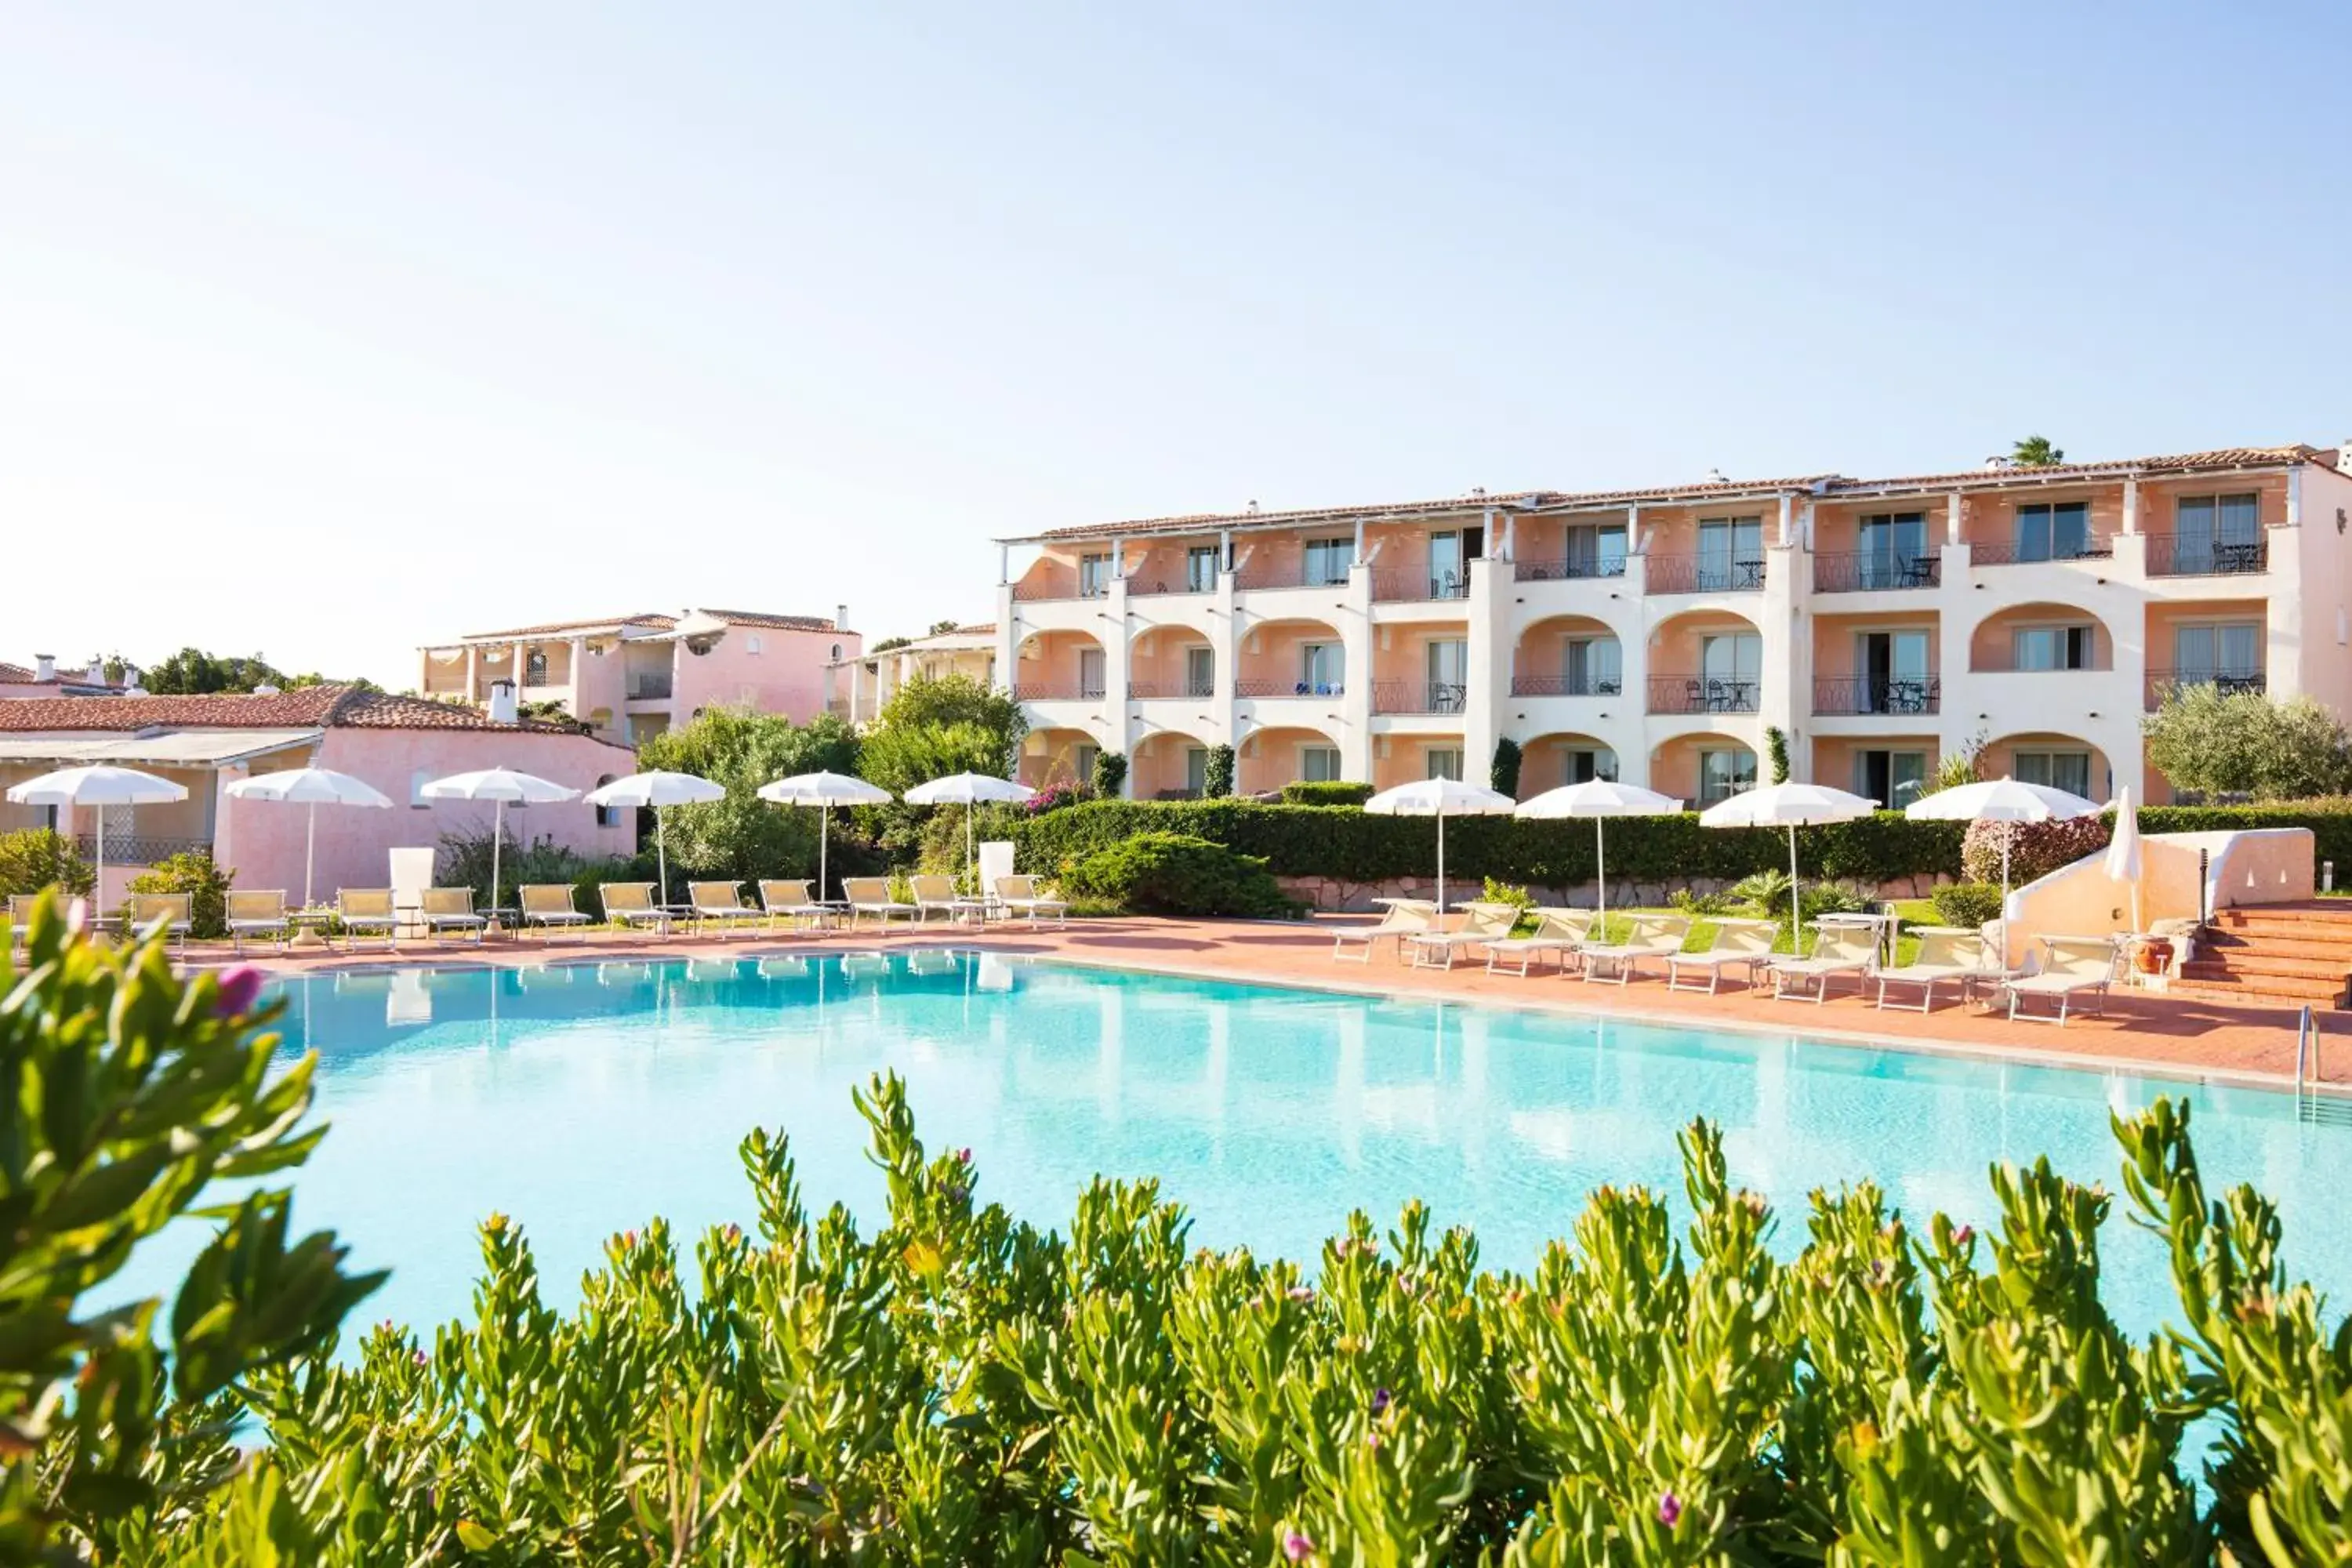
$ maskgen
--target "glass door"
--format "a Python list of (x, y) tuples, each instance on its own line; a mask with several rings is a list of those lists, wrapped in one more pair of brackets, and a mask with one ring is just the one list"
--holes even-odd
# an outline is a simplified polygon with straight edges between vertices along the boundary
[(1106, 695), (1106, 651), (1098, 647), (1080, 649), (1078, 657), (1079, 694), (1082, 699), (1097, 699)]
[(1205, 773), (1207, 755), (1207, 748), (1198, 745), (1187, 746), (1185, 752), (1185, 791), (1188, 795), (1198, 798), (1205, 794)]
[(1462, 711), (1466, 699), (1466, 641), (1459, 639), (1439, 639), (1426, 645), (1427, 712), (1452, 713)]
[(1857, 585), (1863, 589), (1896, 588), (1915, 585), (1927, 553), (1925, 516), (1921, 512), (1867, 515), (1861, 521)]
[(1192, 647), (1185, 650), (1185, 692), (1188, 697), (1205, 698), (1213, 696), (1213, 650), (1206, 647)]
[(1448, 531), (1432, 533), (1429, 543), (1428, 574), (1429, 598), (1450, 599), (1462, 596), (1466, 587), (1466, 568), (1463, 537), (1459, 532)]
[(1761, 585), (1763, 570), (1761, 518), (1703, 520), (1699, 527), (1697, 586), (1702, 592), (1752, 588)]
[(1701, 642), (1701, 671), (1706, 710), (1739, 712), (1755, 711), (1760, 693), (1761, 642), (1759, 634), (1741, 633), (1704, 637)]
[(1187, 587), (1189, 592), (1202, 594), (1214, 592), (1216, 585), (1219, 552), (1216, 546), (1192, 547), (1187, 552)]
[(1574, 696), (1617, 695), (1622, 689), (1622, 667), (1620, 644), (1614, 637), (1572, 638), (1565, 644), (1562, 675), (1564, 694)]

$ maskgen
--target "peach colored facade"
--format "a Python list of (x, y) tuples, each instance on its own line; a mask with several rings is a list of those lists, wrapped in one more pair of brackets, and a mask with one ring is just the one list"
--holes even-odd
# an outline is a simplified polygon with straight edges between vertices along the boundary
[(995, 684), (996, 629), (992, 625), (975, 624), (908, 641), (896, 648), (836, 659), (827, 669), (826, 710), (856, 724), (872, 721), (899, 688), (916, 679), (935, 679), (958, 674), (992, 687)]
[(688, 610), (678, 616), (652, 614), (473, 635), (421, 649), (419, 693), (427, 697), (485, 703), (497, 681), (515, 682), (522, 703), (553, 702), (605, 738), (632, 746), (679, 724), (707, 707), (744, 706), (804, 721), (825, 710), (835, 685), (833, 668), (862, 649), (860, 635), (847, 629), (845, 607), (831, 619), (720, 610)]
[(1482, 781), (1503, 738), (1523, 747), (1522, 793), (1601, 772), (1704, 802), (1759, 776), (1772, 729), (1788, 738), (1792, 773), (1903, 805), (1946, 754), (1980, 749), (1988, 766), (2107, 797), (2126, 785), (2142, 800), (2171, 797), (2143, 761), (2140, 722), (2171, 684), (2207, 682), (2352, 707), (2352, 449), (2290, 445), (2031, 469), (2004, 465), (1916, 478), (1726, 480), (1601, 494), (1538, 491), (1373, 507), (1182, 518), (1082, 528), (1000, 541), (999, 679), (1022, 698), (1033, 731), (1023, 776), (1038, 783), (1099, 750), (1126, 751), (1137, 794), (1181, 789), (1176, 758), (1224, 742), (1236, 748), (1239, 789), (1262, 792), (1311, 773), (1386, 784), (1455, 769)]

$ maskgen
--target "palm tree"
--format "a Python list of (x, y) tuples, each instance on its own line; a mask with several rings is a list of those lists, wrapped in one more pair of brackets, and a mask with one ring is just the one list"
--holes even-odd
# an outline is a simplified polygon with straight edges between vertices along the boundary
[(2053, 444), (2049, 438), (2041, 435), (2032, 435), (2015, 442), (2011, 458), (2016, 466), (2027, 468), (2038, 468), (2062, 465), (2066, 460), (2063, 451)]

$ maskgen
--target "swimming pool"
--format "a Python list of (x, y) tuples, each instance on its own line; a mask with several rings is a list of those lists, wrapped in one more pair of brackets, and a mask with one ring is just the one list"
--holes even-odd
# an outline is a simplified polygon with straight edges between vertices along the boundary
[[(1734, 1181), (1766, 1193), (1780, 1215), (1780, 1247), (1801, 1246), (1803, 1203), (1814, 1186), (1873, 1176), (1917, 1226), (1937, 1207), (1981, 1226), (1993, 1216), (1986, 1166), (2048, 1152), (2066, 1174), (2118, 1187), (2108, 1114), (2165, 1093), (2190, 1098), (2210, 1186), (2252, 1179), (2283, 1205), (2290, 1268), (2339, 1296), (2352, 1282), (2352, 1251), (2322, 1244), (2325, 1219), (2352, 1205), (2352, 1128), (2307, 1121), (2286, 1095), (1560, 1015), (1160, 977), (970, 953), (894, 954), (343, 973), (287, 981), (289, 1043), (320, 1049), (320, 1109), (334, 1128), (297, 1181), (297, 1224), (342, 1231), (360, 1267), (393, 1267), (393, 1279), (363, 1312), (424, 1325), (467, 1310), (478, 1218), (496, 1208), (525, 1226), (550, 1299), (568, 1305), (609, 1234), (667, 1215), (688, 1248), (703, 1225), (754, 1217), (735, 1149), (755, 1123), (788, 1131), (811, 1209), (841, 1199), (870, 1224), (882, 1198), (848, 1090), (877, 1070), (901, 1074), (928, 1145), (974, 1149), (982, 1196), (1040, 1225), (1062, 1226), (1090, 1175), (1154, 1176), (1195, 1215), (1194, 1240), (1308, 1258), (1359, 1205), (1385, 1230), (1406, 1198), (1428, 1199), (1440, 1224), (1472, 1224), (1488, 1267), (1526, 1268), (1570, 1222), (1592, 1185), (1640, 1182), (1681, 1197), (1675, 1131), (1701, 1113), (1723, 1124)], [(2104, 1234), (2113, 1309), (2131, 1330), (2152, 1329), (2172, 1300), (2158, 1246), (2126, 1221), (2120, 1205)], [(142, 1268), (148, 1289), (164, 1281), (160, 1258)]]

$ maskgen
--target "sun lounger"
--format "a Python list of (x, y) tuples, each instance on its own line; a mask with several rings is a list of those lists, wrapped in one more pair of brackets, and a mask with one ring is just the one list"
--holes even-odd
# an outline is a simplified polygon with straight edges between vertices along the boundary
[(1335, 930), (1334, 961), (1348, 957), (1347, 947), (1351, 942), (1362, 944), (1361, 962), (1369, 963), (1380, 942), (1389, 940), (1401, 945), (1406, 939), (1433, 930), (1436, 912), (1435, 903), (1423, 900), (1388, 900), (1381, 921), (1370, 926), (1342, 927)]
[(757, 886), (764, 918), (768, 923), (798, 921), (820, 926), (835, 912), (833, 908), (815, 900), (812, 896), (812, 881), (805, 879), (761, 879)]
[(977, 917), (984, 911), (984, 902), (966, 898), (958, 892), (953, 879), (943, 875), (918, 875), (910, 879), (910, 885), (918, 912), (919, 923), (936, 912), (943, 914), (951, 921), (969, 916)]
[(1595, 912), (1579, 909), (1539, 907), (1531, 911), (1537, 921), (1536, 930), (1528, 936), (1500, 938), (1485, 943), (1487, 973), (1498, 973), (1498, 966), (1516, 962), (1517, 974), (1526, 977), (1531, 963), (1545, 953), (1552, 953), (1556, 964), (1563, 973), (1589, 937)]
[(191, 923), (191, 895), (183, 893), (131, 893), (125, 903), (126, 931), (134, 939), (142, 938), (152, 930), (161, 929), (168, 942), (184, 954)]
[(1509, 936), (1520, 914), (1519, 905), (1474, 902), (1460, 906), (1465, 911), (1462, 925), (1450, 930), (1433, 928), (1402, 939), (1414, 966), (1452, 968), (1456, 952), (1466, 954), (1473, 949)]
[(592, 919), (575, 908), (572, 884), (524, 884), (518, 889), (521, 926), (541, 925), (551, 939), (556, 928), (576, 928), (584, 944)]
[(1772, 961), (1775, 999), (1810, 1000), (1818, 1005), (1826, 1000), (1832, 980), (1842, 974), (1854, 977), (1858, 994), (1866, 987), (1869, 974), (1875, 966), (1878, 941), (1876, 925), (1840, 924), (1818, 929), (1814, 950), (1811, 957), (1784, 956)]
[(655, 897), (655, 884), (641, 883), (604, 883), (599, 885), (599, 900), (608, 921), (618, 921), (629, 931), (649, 925), (666, 939), (668, 933), (670, 918), (667, 910), (657, 906)]
[(1897, 966), (1882, 966), (1873, 973), (1878, 985), (1876, 1007), (1886, 1008), (1889, 986), (1916, 986), (1919, 996), (1916, 1011), (1931, 1012), (1937, 986), (1948, 985), (1963, 996), (1973, 983), (1994, 976), (1982, 934), (1974, 929), (1930, 926), (1912, 928), (1919, 944), (1911, 963)]
[[(1736, 967), (1745, 970), (1744, 982), (1754, 986), (1758, 970), (1771, 963), (1779, 925), (1770, 920), (1720, 920), (1715, 925), (1711, 946), (1701, 952), (1675, 953), (1667, 959), (1667, 988), (1717, 993), (1724, 970)], [(1685, 972), (1695, 976), (1687, 984), (1681, 978)], [(1699, 973), (1706, 975), (1703, 987), (1696, 980)]]
[(338, 889), (336, 899), (337, 920), (343, 929), (346, 951), (357, 951), (359, 941), (367, 933), (379, 934), (387, 951), (396, 951), (397, 915), (393, 889)]
[(12, 946), (26, 944), (29, 939), (29, 926), (37, 894), (13, 894), (8, 897), (6, 908)]
[(419, 918), (432, 939), (438, 941), (453, 931), (468, 938), (477, 945), (481, 944), (488, 921), (473, 911), (471, 887), (435, 887), (423, 889)]
[(1633, 931), (1625, 942), (1612, 944), (1588, 942), (1580, 950), (1584, 979), (1624, 984), (1637, 975), (1643, 960), (1666, 961), (1681, 952), (1691, 924), (1686, 916), (1643, 912), (1631, 917)]
[(242, 955), (246, 939), (268, 939), (282, 949), (291, 938), (292, 931), (284, 889), (271, 890), (230, 890), (225, 895), (226, 924), (236, 953)]
[(1027, 875), (1012, 875), (995, 879), (992, 900), (1006, 918), (1025, 917), (1033, 927), (1038, 925), (1043, 916), (1050, 915), (1058, 923), (1066, 923), (1067, 903), (1063, 900), (1043, 894), (1038, 890), (1035, 877)]
[(723, 931), (735, 928), (755, 929), (761, 917), (761, 910), (742, 901), (740, 883), (729, 881), (691, 881), (687, 885), (697, 924), (706, 928), (716, 922)]
[(884, 878), (845, 878), (842, 886), (849, 906), (852, 925), (867, 915), (872, 915), (887, 928), (893, 918), (904, 915), (911, 923), (920, 916), (918, 905), (898, 900), (892, 896), (888, 879)]
[[(2046, 955), (2039, 973), (2001, 982), (2010, 1002), (2009, 1017), (2054, 1022), (2063, 1027), (2074, 999), (2084, 995), (2095, 999), (2095, 1015), (2103, 1016), (2105, 998), (2114, 980), (2120, 948), (2112, 937), (2074, 936), (2044, 936), (2040, 939)], [(2039, 1014), (2020, 1007), (2029, 999), (2037, 997), (2055, 1000), (2055, 1013)]]

